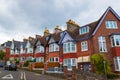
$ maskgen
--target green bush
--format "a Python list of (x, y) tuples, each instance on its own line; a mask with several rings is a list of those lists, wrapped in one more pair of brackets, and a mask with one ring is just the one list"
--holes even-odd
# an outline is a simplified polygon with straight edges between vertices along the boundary
[(24, 64), (23, 66), (26, 67), (28, 67), (30, 62), (34, 62), (31, 60), (27, 60)]
[(118, 78), (120, 77), (120, 75), (119, 75), (115, 73), (109, 73), (108, 75), (107, 73), (107, 78), (111, 79)]
[[(111, 71), (110, 64), (108, 60), (106, 58), (105, 54), (101, 53), (96, 53), (98, 54), (93, 54), (91, 58), (92, 64), (94, 65), (95, 71), (97, 74), (104, 74), (105, 71), (104, 70), (105, 67), (107, 73), (109, 74)], [(104, 64), (104, 62), (105, 62), (105, 63)]]

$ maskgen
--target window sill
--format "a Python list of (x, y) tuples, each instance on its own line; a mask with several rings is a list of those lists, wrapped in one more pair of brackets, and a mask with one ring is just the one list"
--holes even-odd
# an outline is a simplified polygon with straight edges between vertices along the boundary
[(77, 52), (64, 52), (66, 53), (62, 53), (64, 54), (75, 53)]
[(60, 52), (58, 51), (54, 51), (53, 52), (49, 52), (49, 53)]

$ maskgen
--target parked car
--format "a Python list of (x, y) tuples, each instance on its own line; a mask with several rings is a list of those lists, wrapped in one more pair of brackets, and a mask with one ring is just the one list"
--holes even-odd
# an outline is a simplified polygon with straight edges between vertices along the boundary
[(0, 67), (3, 67), (3, 63), (1, 61), (0, 63)]
[(11, 63), (8, 61), (4, 68), (6, 70), (12, 70), (16, 71), (17, 69), (17, 65), (13, 62)]

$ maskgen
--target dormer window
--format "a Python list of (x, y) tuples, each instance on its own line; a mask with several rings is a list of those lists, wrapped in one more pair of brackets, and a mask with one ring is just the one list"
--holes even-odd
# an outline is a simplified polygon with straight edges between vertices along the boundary
[(117, 23), (118, 22), (114, 21), (110, 20), (112, 21), (106, 21), (106, 28), (109, 29), (117, 29), (118, 27), (117, 28)]
[(87, 27), (83, 27), (79, 29), (80, 34), (84, 34), (89, 32), (89, 26), (85, 26)]

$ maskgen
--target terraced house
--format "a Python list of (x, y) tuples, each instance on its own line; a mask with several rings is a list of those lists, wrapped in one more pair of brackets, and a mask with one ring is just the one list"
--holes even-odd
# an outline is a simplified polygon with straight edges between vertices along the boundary
[[(19, 48), (20, 50), (20, 55), (24, 55), (22, 57), (26, 56), (26, 60), (30, 60), (35, 59), (36, 62), (42, 62), (43, 66), (46, 71), (59, 71), (59, 68), (64, 68), (62, 67), (67, 66), (67, 70), (72, 70), (72, 66), (74, 66), (78, 69), (85, 70), (90, 70), (92, 69), (91, 60), (91, 55), (97, 53), (95, 54), (101, 53), (105, 54), (107, 58), (110, 62), (110, 65), (112, 69), (112, 71), (115, 71), (120, 72), (120, 18), (118, 14), (110, 7), (107, 8), (107, 9), (101, 17), (97, 21), (87, 24), (83, 26), (79, 26), (78, 24), (71, 20), (69, 20), (66, 22), (67, 26), (67, 29), (63, 31), (57, 26), (55, 28), (53, 33), (50, 33), (48, 29), (46, 28), (43, 36), (39, 36), (38, 38), (34, 39), (30, 39), (26, 42), (25, 43), (21, 43), (21, 47), (17, 45), (20, 45), (19, 41), (18, 43), (16, 43), (12, 42), (11, 49), (11, 56), (12, 58), (15, 51), (15, 53), (14, 57), (18, 57), (19, 52)], [(21, 54), (22, 53), (26, 53), (26, 55)], [(16, 48), (13, 47), (17, 46), (16, 47)], [(15, 45), (12, 44), (14, 43)]]

